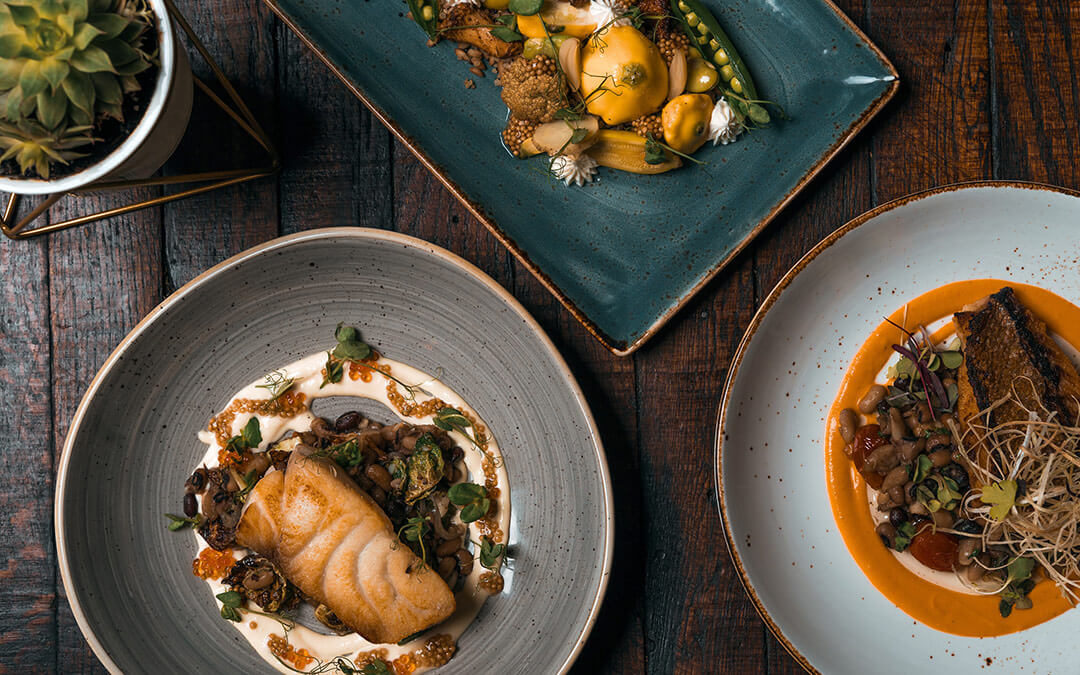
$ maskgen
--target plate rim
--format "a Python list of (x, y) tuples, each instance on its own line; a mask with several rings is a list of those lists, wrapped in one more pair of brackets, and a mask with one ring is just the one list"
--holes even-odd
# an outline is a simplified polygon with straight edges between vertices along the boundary
[(759, 616), (772, 634), (805, 671), (817, 675), (821, 674), (786, 636), (777, 622), (773, 619), (753, 588), (737, 551), (724, 505), (722, 457), (725, 420), (734, 381), (750, 343), (764, 319), (784, 291), (813, 260), (848, 233), (880, 215), (930, 197), (952, 192), (992, 188), (1015, 188), (1044, 191), (1080, 199), (1080, 190), (1031, 181), (1001, 180), (975, 180), (947, 184), (908, 194), (879, 205), (851, 219), (827, 235), (797, 261), (774, 286), (753, 316), (733, 356), (726, 376), (716, 417), (713, 448), (715, 500), (729, 557), (735, 567), (741, 584)]
[(877, 45), (831, 0), (818, 0), (837, 17), (874, 56), (889, 74), (888, 86), (872, 101), (798, 181), (740, 241), (728, 254), (713, 265), (699, 281), (688, 288), (639, 336), (628, 343), (610, 335), (573, 302), (569, 297), (485, 211), (481, 204), (470, 199), (464, 192), (393, 119), (371, 100), (364, 91), (347, 76), (281, 6), (279, 0), (262, 0), (274, 13), (329, 69), (371, 112), (467, 209), (551, 293), (557, 298), (578, 322), (606, 348), (617, 356), (629, 356), (654, 336), (751, 243), (863, 129), (894, 98), (901, 84), (899, 72)]
[(209, 268), (166, 297), (140, 320), (113, 350), (95, 375), (81, 399), (69, 426), (57, 466), (53, 511), (54, 540), (58, 566), (64, 590), (79, 628), (95, 655), (110, 673), (122, 674), (123, 670), (112, 658), (86, 618), (78, 593), (72, 580), (65, 542), (64, 505), (69, 466), (74, 444), (90, 403), (105, 379), (133, 342), (170, 308), (204, 283), (228, 269), (269, 252), (307, 241), (339, 237), (383, 240), (433, 255), (480, 282), (497, 296), (527, 324), (554, 362), (584, 416), (598, 463), (604, 511), (604, 538), (600, 582), (589, 606), (586, 622), (572, 649), (558, 669), (558, 674), (566, 673), (576, 660), (596, 623), (607, 589), (613, 562), (615, 523), (613, 488), (605, 449), (592, 412), (576, 378), (547, 333), (514, 296), (478, 267), (447, 249), (415, 237), (390, 230), (350, 226), (341, 226), (308, 230), (276, 238), (249, 248)]

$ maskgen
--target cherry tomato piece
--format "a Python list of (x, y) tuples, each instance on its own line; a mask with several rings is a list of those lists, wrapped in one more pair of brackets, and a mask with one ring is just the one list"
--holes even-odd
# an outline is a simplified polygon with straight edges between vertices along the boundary
[(876, 424), (869, 424), (858, 427), (852, 445), (852, 459), (856, 468), (867, 482), (874, 490), (879, 489), (883, 482), (883, 477), (879, 474), (868, 471), (862, 471), (866, 458), (878, 448), (886, 444), (886, 440), (879, 435), (880, 427)]
[(958, 541), (953, 536), (943, 533), (933, 531), (928, 525), (912, 539), (908, 549), (919, 562), (932, 569), (940, 571), (951, 571), (957, 558)]

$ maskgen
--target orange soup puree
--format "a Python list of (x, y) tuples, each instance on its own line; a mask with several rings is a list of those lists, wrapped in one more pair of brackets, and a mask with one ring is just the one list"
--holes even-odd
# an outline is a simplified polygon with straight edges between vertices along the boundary
[[(943, 588), (919, 577), (903, 566), (877, 536), (867, 497), (867, 485), (844, 452), (845, 443), (838, 430), (837, 415), (844, 408), (856, 409), (856, 404), (894, 354), (891, 346), (899, 341), (898, 329), (883, 321), (860, 348), (844, 377), (828, 419), (825, 442), (826, 481), (835, 520), (851, 555), (874, 586), (903, 611), (921, 623), (938, 630), (962, 636), (989, 637), (1021, 631), (1054, 618), (1072, 607), (1050, 580), (1041, 581), (1029, 594), (1034, 606), (1028, 610), (1014, 610), (1008, 618), (1001, 617), (998, 609), (999, 597), (971, 595)], [(928, 326), (957, 312), (964, 306), (996, 292), (1005, 286), (1011, 286), (1021, 301), (1056, 334), (1075, 346), (1080, 346), (1080, 308), (1046, 290), (1009, 281), (982, 279), (951, 283), (917, 297), (895, 311), (888, 319), (906, 327)], [(951, 324), (936, 332), (933, 339), (940, 340), (951, 332)]]

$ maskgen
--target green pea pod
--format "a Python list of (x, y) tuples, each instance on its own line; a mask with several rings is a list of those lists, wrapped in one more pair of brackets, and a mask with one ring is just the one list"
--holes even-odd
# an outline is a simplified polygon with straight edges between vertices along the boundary
[(711, 12), (698, 0), (671, 0), (671, 5), (674, 15), (678, 17), (693, 46), (697, 47), (708, 60), (717, 67), (722, 79), (734, 93), (752, 101), (758, 99), (756, 87), (744, 62), (731, 41)]
[(432, 38), (436, 38), (438, 34), (439, 4), (438, 0), (405, 0), (414, 21)]

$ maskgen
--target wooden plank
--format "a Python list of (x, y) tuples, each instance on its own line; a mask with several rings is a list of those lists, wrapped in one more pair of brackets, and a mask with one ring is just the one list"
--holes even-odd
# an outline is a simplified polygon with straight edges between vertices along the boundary
[(281, 146), (283, 156), (287, 158), (280, 177), (280, 205), (283, 234), (319, 227), (355, 224), (367, 227), (388, 228), (393, 223), (392, 180), (392, 143), (390, 134), (292, 31), (278, 20), (277, 31), (281, 57), (279, 61), (279, 118), (283, 120)]
[[(166, 205), (164, 209), (165, 257), (167, 264), (167, 291), (173, 290), (228, 257), (278, 234), (277, 178), (267, 178)], [(176, 4), (271, 137), (276, 137), (277, 123), (275, 112), (277, 70), (274, 18), (262, 2), (201, 2), (197, 0), (178, 0)], [(260, 148), (204, 96), (196, 91), (191, 123), (178, 151), (166, 166), (166, 174), (264, 165), (266, 161)], [(195, 73), (208, 82), (214, 82), (208, 68), (195, 57), (192, 64)]]
[(661, 334), (636, 354), (638, 424), (647, 564), (645, 582), (645, 627), (648, 671), (657, 673), (754, 672), (762, 671), (766, 644), (760, 624), (727, 555), (712, 484), (714, 423), (727, 366), (754, 310), (752, 259), (744, 254), (686, 307)]
[(946, 183), (991, 177), (991, 133), (990, 62), (987, 3), (974, 0), (946, 3), (930, 0), (869, 0), (869, 35), (895, 64), (905, 85), (897, 104), (890, 106), (874, 129), (873, 166), (876, 204)]
[(49, 419), (52, 407), (49, 322), (49, 275), (46, 239), (23, 242), (0, 239), (0, 326), (0, 442), (0, 509), (5, 515), (0, 525), (0, 672), (7, 670), (5, 664), (19, 664), (24, 670), (49, 673), (57, 669), (54, 568), (56, 556), (51, 524), (53, 441)]
[(1080, 46), (1074, 38), (1080, 31), (1080, 5), (1065, 1), (1033, 3), (1010, 0), (993, 4), (992, 35), (994, 50), (994, 146), (995, 156), (994, 177), (1039, 181), (1075, 188), (1080, 187), (1080, 170), (1075, 159), (1080, 155), (1080, 85), (1076, 82), (1080, 69)]
[[(58, 444), (66, 437), (71, 418), (91, 380), (110, 353), (134, 325), (162, 299), (161, 243), (161, 209), (150, 209), (51, 235), (49, 241), (49, 260), (50, 316), (44, 326), (51, 325), (52, 349), (54, 362), (52, 428)], [(105, 672), (78, 629), (57, 574), (56, 591), (60, 598), (57, 612), (58, 660), (66, 672)], [(120, 205), (133, 197), (147, 199), (155, 193), (150, 189), (143, 189), (133, 194), (113, 194), (61, 201), (53, 211), (55, 219)]]

